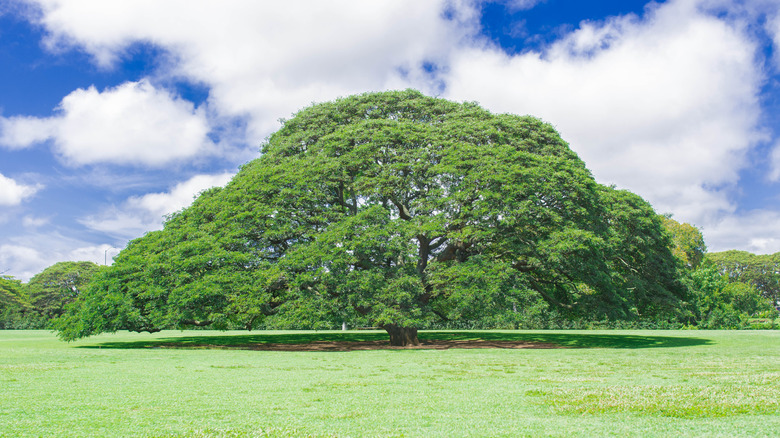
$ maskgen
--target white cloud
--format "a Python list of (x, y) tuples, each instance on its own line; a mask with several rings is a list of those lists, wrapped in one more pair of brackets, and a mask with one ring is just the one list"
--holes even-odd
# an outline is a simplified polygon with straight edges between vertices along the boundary
[(739, 170), (746, 165), (745, 153), (764, 137), (758, 128), (760, 109), (757, 96), (763, 79), (754, 62), (755, 44), (730, 23), (702, 12), (695, 1), (678, 0), (665, 3), (648, 10), (643, 20), (633, 16), (615, 18), (602, 23), (582, 23), (580, 28), (553, 44), (545, 54), (532, 52), (510, 56), (493, 47), (474, 47), (458, 52), (453, 58), (447, 78), (447, 96), (461, 100), (476, 100), (495, 111), (535, 115), (555, 124), (563, 136), (580, 155), (599, 181), (630, 189), (647, 198), (662, 212), (672, 212), (686, 221), (702, 224), (732, 210), (727, 188), (737, 184)]
[(168, 192), (160, 193), (152, 193), (141, 196), (130, 197), (120, 206), (112, 206), (106, 211), (99, 214), (86, 217), (81, 222), (91, 229), (107, 233), (122, 239), (130, 239), (141, 236), (146, 232), (153, 230), (161, 229), (164, 217), (188, 206), (192, 203), (196, 195), (209, 188), (217, 186), (224, 186), (233, 176), (229, 173), (213, 175), (197, 175), (172, 187)]
[[(775, 47), (780, 47), (780, 7), (775, 0), (765, 0), (761, 1), (755, 0), (759, 5), (757, 7), (758, 12), (766, 14), (767, 18), (764, 26), (770, 37), (773, 38)], [(780, 50), (774, 49), (774, 65), (775, 71), (780, 71)], [(768, 3), (772, 6), (767, 6)]]
[(770, 170), (768, 175), (768, 179), (773, 182), (780, 181), (780, 140), (774, 146), (770, 154), (769, 158)]
[(29, 185), (21, 184), (16, 181), (1, 174), (0, 175), (0, 206), (13, 206), (18, 205), (26, 199), (32, 196), (43, 187), (40, 185)]
[(50, 223), (51, 219), (43, 217), (36, 217), (28, 215), (22, 218), (22, 225), (26, 228), (37, 228)]
[(763, 210), (757, 210), (741, 214), (724, 217), (720, 220), (702, 227), (702, 231), (705, 236), (709, 252), (723, 251), (737, 248), (743, 250), (759, 254), (767, 254), (780, 252), (780, 229), (778, 225), (780, 221), (780, 212)]
[(16, 116), (17, 117), (6, 118), (0, 117), (0, 145), (10, 149), (20, 149), (25, 148), (34, 144), (43, 142), (55, 135), (55, 127), (49, 119), (32, 117)]
[(23, 246), (5, 244), (7, 245), (0, 245), (0, 272), (10, 272), (18, 279), (25, 281), (41, 270), (47, 265), (40, 266), (43, 255), (35, 249)]
[[(359, 92), (409, 86), (408, 78), (419, 78), (421, 84), (429, 76), (423, 69), (423, 62), (446, 62), (449, 53), (463, 38), (476, 32), (478, 23), (467, 1), (374, 0), (369, 2), (340, 1), (314, 2), (295, 0), (280, 2), (248, 2), (239, 0), (215, 2), (129, 0), (105, 2), (82, 0), (38, 0), (42, 12), (37, 19), (49, 32), (48, 47), (56, 49), (78, 46), (92, 54), (99, 64), (110, 67), (134, 42), (150, 43), (166, 49), (171, 53), (170, 63), (160, 72), (210, 86), (210, 106), (223, 115), (248, 117), (249, 142), (256, 144), (278, 127), (277, 120), (315, 101), (323, 101)], [(443, 12), (448, 5), (451, 19), (443, 19)]]
[(160, 166), (170, 162), (194, 157), (202, 153), (210, 153), (209, 149), (213, 146), (207, 136), (210, 129), (203, 108), (195, 109), (191, 103), (171, 95), (166, 91), (157, 89), (145, 80), (137, 82), (129, 82), (100, 92), (94, 87), (75, 90), (64, 98), (58, 108), (58, 114), (49, 118), (16, 117), (0, 118), (0, 145), (12, 148), (20, 148), (52, 139), (56, 150), (65, 161), (74, 165), (102, 163), (133, 164)]
[(193, 202), (194, 197), (204, 190), (217, 186), (223, 186), (232, 178), (233, 174), (227, 173), (215, 175), (198, 175), (174, 186), (169, 192), (148, 194), (140, 197), (133, 197), (128, 200), (128, 204), (134, 208), (148, 211), (162, 216), (172, 213), (188, 206)]
[(107, 244), (102, 244), (100, 245), (93, 245), (80, 247), (69, 251), (65, 257), (65, 260), (82, 261), (90, 261), (97, 264), (111, 265), (114, 262), (112, 258), (118, 254), (121, 249)]
[(24, 243), (6, 244), (0, 245), (0, 272), (8, 271), (16, 278), (25, 282), (45, 268), (62, 261), (90, 261), (97, 264), (112, 264), (112, 257), (118, 253), (119, 249), (109, 244), (93, 245), (71, 239), (55, 234), (39, 235), (32, 238), (24, 239)]

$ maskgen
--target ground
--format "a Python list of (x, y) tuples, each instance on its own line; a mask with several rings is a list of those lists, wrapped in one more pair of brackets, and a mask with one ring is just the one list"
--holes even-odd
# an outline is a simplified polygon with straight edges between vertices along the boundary
[(137, 437), (390, 437), (515, 436), (726, 437), (780, 436), (780, 330), (733, 331), (565, 331), (421, 331), (419, 348), (389, 348), (386, 333), (380, 331), (256, 332), (222, 332), (195, 330), (179, 332), (105, 334), (71, 343), (60, 342), (49, 331), (0, 331), (0, 437), (74, 436)]

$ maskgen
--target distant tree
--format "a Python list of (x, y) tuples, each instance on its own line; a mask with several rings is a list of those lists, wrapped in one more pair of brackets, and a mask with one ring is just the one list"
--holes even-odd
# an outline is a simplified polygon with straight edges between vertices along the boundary
[(25, 321), (28, 313), (32, 311), (29, 300), (24, 291), (24, 286), (22, 282), (11, 277), (5, 276), (0, 276), (0, 329), (26, 328), (30, 328)]
[(60, 262), (46, 268), (41, 272), (32, 277), (25, 286), (32, 306), (45, 320), (49, 320), (62, 314), (66, 305), (76, 299), (84, 286), (100, 268), (97, 264), (85, 261), (79, 262), (68, 261)]
[(724, 287), (722, 292), (727, 301), (738, 311), (750, 317), (757, 317), (766, 315), (770, 315), (776, 317), (777, 313), (770, 300), (762, 296), (761, 294), (753, 284), (738, 282), (731, 282)]
[(492, 114), (473, 103), (459, 104), (408, 91), (363, 94), (303, 109), (268, 140), (261, 157), (247, 164), (225, 188), (208, 190), (192, 206), (168, 220), (163, 230), (132, 241), (107, 272), (98, 275), (59, 326), (62, 338), (70, 339), (119, 328), (152, 331), (171, 326), (206, 325), (219, 328), (242, 322), (249, 328), (264, 317), (281, 324), (301, 317), (338, 324), (349, 318), (385, 328), (393, 345), (418, 344), (417, 328), (435, 321), (458, 321), (499, 315), (540, 296), (555, 309), (574, 315), (599, 313), (614, 317), (634, 317), (666, 311), (684, 294), (661, 222), (646, 202), (632, 193), (601, 187), (551, 126), (531, 117)]
[(0, 310), (10, 306), (17, 306), (21, 304), (20, 301), (22, 294), (22, 282), (11, 277), (2, 275), (4, 276), (0, 276), (0, 306)]
[(669, 217), (662, 217), (664, 229), (670, 234), (673, 246), (672, 251), (675, 257), (677, 257), (685, 268), (690, 269), (696, 269), (703, 260), (707, 250), (702, 233), (699, 229), (687, 223), (680, 223)]
[(765, 255), (757, 255), (743, 251), (731, 250), (727, 251), (707, 254), (707, 259), (714, 263), (721, 273), (725, 274), (731, 282), (751, 283), (765, 297), (772, 301), (775, 306), (780, 306), (780, 253)]
[(718, 266), (706, 260), (694, 271), (690, 274), (691, 282), (691, 299), (692, 309), (689, 322), (703, 328), (718, 329), (738, 328), (747, 324), (749, 318), (769, 314), (776, 316), (776, 312), (769, 300), (762, 296), (756, 288), (751, 284), (736, 281), (730, 283), (728, 277), (720, 272)]

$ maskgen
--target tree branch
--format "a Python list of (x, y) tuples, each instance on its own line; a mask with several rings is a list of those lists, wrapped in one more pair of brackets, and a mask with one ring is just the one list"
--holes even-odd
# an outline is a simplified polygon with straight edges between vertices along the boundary
[(399, 212), (399, 217), (405, 220), (411, 220), (411, 216), (408, 207), (407, 207), (399, 202), (394, 198), (390, 198), (390, 201), (398, 208)]

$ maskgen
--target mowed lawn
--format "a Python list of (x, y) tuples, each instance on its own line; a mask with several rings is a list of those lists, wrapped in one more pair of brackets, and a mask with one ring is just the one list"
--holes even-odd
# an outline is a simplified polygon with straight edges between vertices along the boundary
[(100, 336), (73, 343), (60, 342), (48, 331), (0, 331), (0, 436), (459, 436), (780, 436), (780, 331), (459, 331), (421, 332), (421, 339), (465, 340), (474, 339), (555, 343), (564, 349), (492, 349), (321, 351), (258, 351), (244, 348), (263, 343), (290, 343), (314, 341), (356, 341), (386, 339), (381, 332), (253, 332), (169, 331), (152, 335), (123, 333)]

